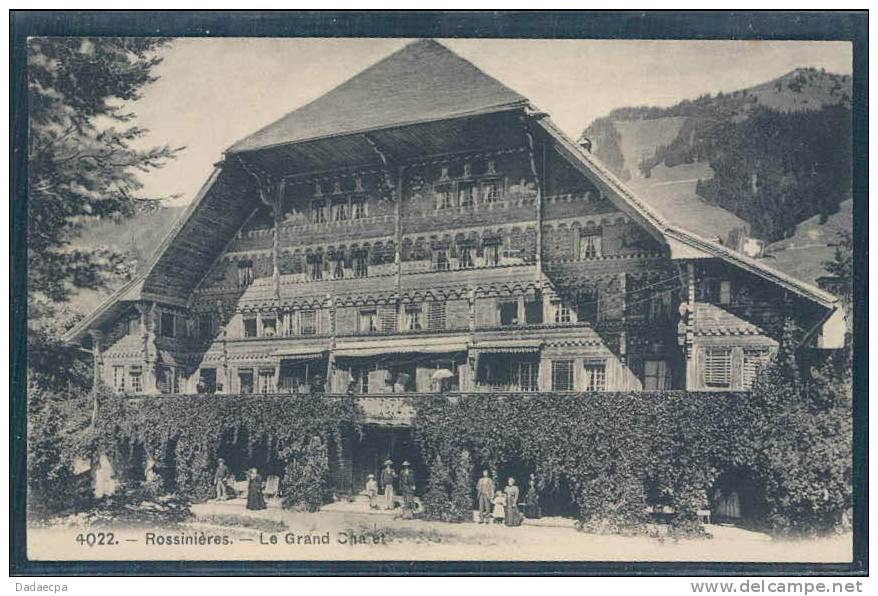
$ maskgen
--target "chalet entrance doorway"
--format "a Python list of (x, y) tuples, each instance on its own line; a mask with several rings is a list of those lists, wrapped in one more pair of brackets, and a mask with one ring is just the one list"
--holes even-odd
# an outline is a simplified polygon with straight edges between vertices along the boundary
[(368, 474), (374, 474), (377, 480), (383, 467), (383, 463), (388, 459), (393, 462), (393, 469), (398, 473), (404, 460), (409, 462), (415, 475), (416, 494), (421, 495), (426, 486), (428, 472), (415, 442), (413, 429), (404, 428), (392, 428), (370, 425), (365, 425), (361, 438), (355, 434), (351, 443), (352, 473), (353, 490), (355, 494), (363, 492)]

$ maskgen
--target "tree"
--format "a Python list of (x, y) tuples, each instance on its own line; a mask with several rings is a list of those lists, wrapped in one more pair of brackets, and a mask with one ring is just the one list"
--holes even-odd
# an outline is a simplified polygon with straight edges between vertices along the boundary
[(155, 53), (169, 41), (157, 38), (79, 38), (55, 37), (30, 39), (27, 47), (29, 131), (28, 161), (28, 282), (31, 299), (66, 300), (72, 288), (96, 288), (104, 285), (120, 263), (120, 256), (111, 251), (79, 250), (72, 243), (87, 221), (96, 218), (129, 216), (145, 205), (154, 205), (158, 197), (143, 196), (139, 175), (161, 166), (179, 150), (165, 146), (137, 149), (147, 130), (132, 124), (136, 115), (124, 109), (125, 104), (138, 100), (144, 88), (157, 79), (152, 72), (161, 60)]
[(76, 318), (59, 311), (58, 303), (68, 300), (74, 288), (99, 289), (120, 276), (129, 276), (123, 256), (109, 249), (80, 249), (75, 246), (76, 238), (86, 224), (97, 219), (129, 216), (145, 208), (155, 208), (161, 198), (144, 196), (139, 176), (163, 165), (180, 150), (164, 146), (140, 149), (146, 130), (133, 124), (135, 115), (123, 107), (139, 99), (144, 88), (157, 79), (152, 72), (161, 60), (156, 53), (169, 42), (163, 38), (31, 38), (27, 46), (29, 131), (28, 143), (28, 333), (29, 373), (34, 382), (46, 388), (68, 389), (63, 368), (82, 370), (81, 354), (77, 356), (61, 345), (60, 336), (76, 322)]

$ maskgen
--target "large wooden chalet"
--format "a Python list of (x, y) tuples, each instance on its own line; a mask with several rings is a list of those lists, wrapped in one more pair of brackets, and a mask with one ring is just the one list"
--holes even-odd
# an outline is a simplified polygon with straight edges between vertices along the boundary
[(148, 395), (187, 393), (303, 393), (320, 384), (326, 393), (361, 393), (372, 423), (406, 426), (393, 399), (431, 392), (570, 392), (661, 390), (747, 390), (757, 370), (777, 347), (785, 319), (792, 316), (803, 330), (802, 347), (837, 347), (840, 312), (833, 295), (780, 273), (730, 247), (730, 230), (690, 220), (687, 211), (664, 214), (628, 188), (523, 97), (432, 40), (410, 44), (321, 97), (230, 147), (142, 276), (116, 293), (67, 335), (94, 350), (96, 378), (121, 392)]

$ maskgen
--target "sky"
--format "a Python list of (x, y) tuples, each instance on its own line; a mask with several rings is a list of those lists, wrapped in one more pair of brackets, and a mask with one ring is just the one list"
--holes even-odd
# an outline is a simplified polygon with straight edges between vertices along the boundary
[[(182, 205), (192, 200), (226, 147), (319, 96), (411, 41), (402, 39), (179, 38), (161, 53), (164, 59), (154, 73), (159, 77), (129, 109), (137, 114), (137, 124), (150, 130), (144, 144), (187, 148), (164, 168), (142, 175), (144, 191), (152, 196), (180, 195), (168, 204)], [(755, 41), (526, 40), (440, 39), (441, 43), (529, 99), (574, 139), (595, 119), (618, 107), (644, 105), (666, 106), (707, 93), (730, 92), (770, 80), (799, 67), (814, 67), (841, 74), (851, 74), (851, 44), (844, 42)]]

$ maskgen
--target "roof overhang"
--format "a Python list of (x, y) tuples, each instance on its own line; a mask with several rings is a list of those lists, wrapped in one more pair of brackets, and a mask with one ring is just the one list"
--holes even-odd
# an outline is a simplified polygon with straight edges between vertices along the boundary
[(556, 143), (555, 148), (570, 163), (607, 193), (608, 199), (627, 215), (640, 224), (654, 237), (668, 248), (670, 257), (675, 260), (705, 259), (714, 258), (720, 259), (776, 284), (831, 311), (838, 308), (838, 301), (834, 296), (812, 285), (791, 277), (745, 255), (671, 224), (637, 195), (602, 164), (570, 139), (542, 113), (531, 109), (532, 120)]

